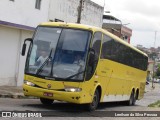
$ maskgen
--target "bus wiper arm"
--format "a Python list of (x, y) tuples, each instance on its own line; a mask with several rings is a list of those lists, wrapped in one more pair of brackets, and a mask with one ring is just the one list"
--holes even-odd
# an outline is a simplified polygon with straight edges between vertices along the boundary
[(79, 72), (66, 78), (64, 79), (70, 79), (80, 74), (84, 73), (84, 71), (80, 71), (82, 72)]
[(52, 51), (53, 50), (52, 48), (48, 57), (39, 68), (36, 73), (37, 76), (42, 70), (42, 69), (48, 61), (49, 60), (51, 60), (49, 59), (53, 57), (51, 57)]

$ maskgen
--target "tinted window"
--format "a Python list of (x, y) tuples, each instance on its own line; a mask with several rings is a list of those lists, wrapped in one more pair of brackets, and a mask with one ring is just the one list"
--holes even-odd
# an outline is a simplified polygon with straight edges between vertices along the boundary
[(26, 71), (24, 72), (31, 74), (42, 77), (53, 77), (53, 78), (66, 80), (77, 81), (84, 80), (84, 73), (86, 65), (87, 56), (88, 48), (91, 36), (91, 35), (90, 31), (80, 30), (76, 29), (72, 29), (48, 27), (44, 27), (40, 26), (42, 27), (38, 27), (33, 39), (33, 44), (30, 48), (31, 51), (29, 52), (27, 61), (26, 66)]
[(114, 40), (109, 37), (105, 35), (104, 34), (103, 41), (101, 54), (101, 58), (102, 58), (106, 59), (111, 57), (112, 53), (111, 55), (112, 50), (112, 46), (114, 41), (112, 41)]
[(96, 33), (95, 33), (92, 44), (92, 48), (96, 51), (95, 52), (97, 58), (95, 59), (98, 59), (100, 52), (101, 41), (102, 33), (98, 32)]
[(88, 36), (88, 32), (80, 30), (66, 29), (64, 33), (63, 31), (64, 34), (62, 35), (64, 40), (63, 41), (62, 49), (66, 50), (77, 51), (85, 51), (86, 49), (87, 42)]
[(89, 80), (93, 75), (96, 69), (99, 57), (101, 44), (102, 33), (100, 32), (96, 32), (94, 35), (93, 40), (91, 46), (92, 51), (89, 52), (89, 57), (87, 69), (86, 76), (86, 80)]
[(106, 59), (112, 60), (116, 62), (117, 62), (133, 67), (143, 70), (147, 70), (148, 58), (145, 56), (130, 48), (124, 45), (123, 44), (116, 41), (106, 35), (105, 34), (103, 38), (102, 51), (101, 58)]

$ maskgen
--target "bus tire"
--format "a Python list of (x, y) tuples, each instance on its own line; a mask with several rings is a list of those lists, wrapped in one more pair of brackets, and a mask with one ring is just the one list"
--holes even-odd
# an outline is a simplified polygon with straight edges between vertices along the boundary
[(129, 101), (128, 102), (129, 107), (130, 106), (135, 105), (135, 98), (134, 91), (132, 90)]
[(97, 88), (95, 92), (91, 103), (87, 104), (87, 110), (90, 111), (94, 111), (98, 106), (100, 98), (100, 95), (98, 90)]
[(135, 105), (137, 98), (137, 93), (135, 93), (134, 96), (133, 100), (132, 105)]
[(45, 105), (51, 105), (52, 104), (54, 100), (44, 98), (40, 98), (41, 103)]

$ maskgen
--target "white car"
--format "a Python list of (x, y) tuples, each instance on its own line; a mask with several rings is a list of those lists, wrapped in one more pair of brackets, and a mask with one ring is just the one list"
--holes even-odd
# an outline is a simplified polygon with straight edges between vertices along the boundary
[(160, 79), (154, 78), (153, 82), (158, 83), (160, 82)]

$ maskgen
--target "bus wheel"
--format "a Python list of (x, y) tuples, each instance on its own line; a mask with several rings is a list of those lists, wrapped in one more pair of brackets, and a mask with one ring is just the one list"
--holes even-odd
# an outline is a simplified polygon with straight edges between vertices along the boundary
[(135, 105), (137, 98), (137, 94), (134, 94), (132, 105)]
[(129, 106), (134, 105), (135, 105), (135, 100), (136, 102), (134, 92), (133, 90), (130, 96), (130, 100), (129, 98), (128, 104)]
[(99, 103), (99, 98), (100, 100), (99, 95), (100, 97), (98, 90), (96, 90), (93, 97), (92, 103), (87, 104), (87, 110), (92, 111), (94, 111), (97, 107)]
[(41, 103), (45, 105), (51, 105), (52, 104), (54, 100), (47, 99), (43, 98), (40, 98)]

